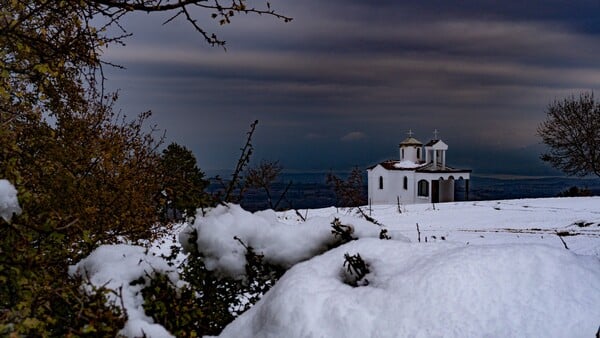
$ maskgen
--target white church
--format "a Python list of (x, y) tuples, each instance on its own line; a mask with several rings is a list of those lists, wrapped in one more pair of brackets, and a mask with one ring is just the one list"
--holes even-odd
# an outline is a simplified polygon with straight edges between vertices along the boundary
[(446, 156), (448, 145), (438, 138), (436, 129), (434, 133), (434, 139), (424, 145), (412, 136), (412, 131), (409, 131), (407, 138), (399, 144), (400, 160), (389, 160), (368, 168), (368, 203), (373, 204), (393, 204), (400, 203), (405, 204), (428, 203), (451, 202), (455, 200), (455, 180), (464, 180), (465, 198), (468, 199), (469, 183), (471, 170), (454, 168), (447, 165)]

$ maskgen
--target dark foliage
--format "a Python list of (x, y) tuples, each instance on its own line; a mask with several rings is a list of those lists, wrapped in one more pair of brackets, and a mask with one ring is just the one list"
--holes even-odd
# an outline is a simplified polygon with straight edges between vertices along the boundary
[(165, 276), (158, 274), (152, 277), (150, 285), (142, 290), (145, 301), (144, 306), (145, 313), (150, 316), (158, 323), (162, 325), (170, 332), (177, 337), (201, 337), (205, 335), (215, 335), (220, 333), (223, 328), (235, 318), (234, 314), (230, 311), (230, 307), (241, 307), (241, 300), (236, 292), (236, 281), (219, 277), (207, 270), (201, 258), (192, 256), (188, 260), (183, 267), (182, 279), (190, 283), (182, 287), (177, 287)]
[[(230, 322), (257, 302), (275, 283), (285, 272), (283, 268), (264, 262), (262, 255), (255, 252), (253, 248), (248, 246), (240, 240), (236, 238), (246, 250), (246, 278), (242, 280), (237, 280), (219, 275), (213, 271), (209, 271), (204, 264), (202, 255), (195, 253), (190, 254), (182, 268), (181, 278), (189, 284), (177, 289), (167, 277), (161, 275), (153, 276), (150, 285), (142, 290), (145, 299), (144, 308), (147, 314), (177, 337), (200, 337), (206, 335), (217, 335)], [(173, 259), (176, 255), (179, 248), (175, 246), (174, 253), (167, 259)]]
[(580, 197), (593, 196), (593, 195), (592, 191), (586, 188), (581, 188), (573, 186), (558, 194), (558, 197)]
[(381, 229), (379, 237), (379, 239), (386, 240), (390, 240), (391, 238), (392, 237), (388, 234), (388, 230), (384, 228), (385, 229)]
[(331, 233), (333, 234), (335, 238), (339, 239), (341, 242), (340, 244), (346, 243), (358, 239), (353, 236), (354, 230), (352, 226), (342, 224), (340, 220), (336, 217), (331, 223), (332, 227)]
[[(14, 278), (7, 279), (6, 283), (0, 283), (0, 291), (4, 302), (6, 295), (11, 295), (16, 306), (8, 311), (0, 312), (0, 335), (4, 337), (14, 336), (15, 331), (26, 337), (84, 337), (115, 336), (125, 323), (126, 315), (114, 304), (107, 304), (105, 294), (115, 291), (96, 289), (90, 294), (81, 292), (82, 279), (63, 278), (59, 281), (40, 283), (44, 276), (49, 279), (51, 274), (45, 275), (41, 272), (24, 273), (20, 271), (13, 272), (22, 279), (15, 282)], [(26, 291), (25, 296), (23, 291), (24, 287)], [(92, 285), (87, 286), (94, 289)]]
[(196, 208), (206, 207), (211, 204), (210, 196), (204, 191), (208, 185), (208, 181), (204, 179), (204, 174), (197, 166), (196, 158), (190, 150), (175, 143), (171, 143), (167, 148), (163, 150), (160, 162), (162, 174), (162, 185), (161, 218), (164, 222), (179, 221), (183, 220), (184, 216), (191, 217), (195, 216)]
[(365, 286), (369, 284), (369, 281), (365, 277), (370, 271), (368, 264), (363, 260), (359, 253), (357, 253), (354, 255), (349, 255), (347, 252), (344, 256), (345, 261), (343, 265), (346, 269), (347, 273), (350, 278), (345, 281), (350, 285), (355, 287), (359, 286)]
[(589, 189), (585, 188), (581, 188), (574, 186), (573, 186), (563, 191), (556, 196), (561, 197), (578, 197), (591, 196), (593, 195), (591, 191)]
[(190, 12), (191, 7), (207, 13), (222, 24), (228, 24), (236, 13), (267, 14), (287, 21), (291, 19), (274, 12), (268, 3), (264, 9), (249, 7), (244, 0), (235, 0), (224, 5), (216, 1), (108, 0), (70, 1), (38, 0), (0, 0), (0, 177), (8, 179), (16, 186), (23, 213), (10, 223), (0, 220), (0, 335), (8, 336), (49, 337), (72, 336), (115, 336), (126, 315), (106, 304), (103, 290), (91, 296), (80, 293), (78, 281), (69, 279), (65, 268), (102, 244), (126, 240), (151, 239), (158, 228), (161, 165), (153, 130), (145, 131), (143, 126), (149, 112), (130, 120), (114, 112), (112, 106), (117, 96), (104, 91), (102, 51), (110, 44), (122, 44), (128, 34), (119, 23), (123, 17), (135, 11), (167, 13), (169, 22), (181, 16), (211, 45), (223, 45), (224, 41), (203, 30)]
[[(141, 129), (147, 114), (132, 122), (119, 122), (109, 109), (97, 107), (93, 110), (75, 111), (69, 115), (62, 115), (52, 124), (42, 119), (12, 119), (5, 130), (13, 136), (2, 140), (0, 175), (7, 178), (16, 185), (23, 213), (13, 219), (10, 225), (0, 220), (0, 280), (0, 302), (1, 324), (7, 329), (30, 336), (61, 336), (63, 332), (79, 332), (87, 328), (68, 325), (82, 325), (89, 328), (90, 321), (98, 331), (120, 322), (110, 307), (105, 307), (97, 298), (87, 305), (86, 296), (69, 286), (67, 267), (88, 254), (101, 244), (115, 243), (123, 239), (135, 240), (152, 238), (156, 233), (157, 208), (156, 197), (159, 191), (158, 155), (154, 151), (156, 145), (151, 136)], [(75, 304), (82, 308), (69, 316)], [(67, 290), (73, 290), (57, 295), (54, 290)], [(85, 314), (87, 319), (77, 319), (78, 313)]]

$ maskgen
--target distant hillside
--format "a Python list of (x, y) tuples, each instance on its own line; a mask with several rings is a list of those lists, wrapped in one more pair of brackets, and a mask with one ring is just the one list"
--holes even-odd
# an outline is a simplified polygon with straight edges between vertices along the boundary
[[(494, 200), (528, 198), (555, 197), (560, 193), (571, 187), (587, 188), (595, 195), (600, 195), (600, 180), (562, 177), (532, 177), (498, 176), (481, 176), (473, 175), (470, 184), (469, 200)], [(279, 197), (289, 183), (292, 182), (285, 199), (280, 205), (283, 208), (296, 208), (300, 209), (329, 207), (336, 205), (336, 197), (331, 188), (325, 183), (327, 172), (319, 173), (284, 173), (273, 186), (273, 195), (275, 199)], [(264, 209), (268, 207), (265, 192), (258, 190), (249, 190), (241, 204), (246, 209), (251, 211)], [(465, 200), (464, 189), (458, 188), (456, 197), (458, 201)], [(212, 178), (217, 174), (226, 179), (229, 173), (225, 171), (208, 173)], [(214, 180), (208, 190), (215, 191), (221, 187)], [(367, 193), (366, 184), (366, 174), (364, 178), (365, 186), (363, 192), (366, 200)], [(348, 173), (334, 173), (343, 178)]]

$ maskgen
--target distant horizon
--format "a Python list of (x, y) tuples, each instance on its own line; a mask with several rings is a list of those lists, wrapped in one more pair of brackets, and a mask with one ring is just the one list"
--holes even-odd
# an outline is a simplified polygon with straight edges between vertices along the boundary
[[(538, 179), (550, 179), (555, 178), (562, 179), (585, 180), (600, 180), (598, 177), (589, 175), (584, 177), (574, 176), (570, 176), (566, 174), (544, 175), (522, 175), (516, 174), (494, 173), (482, 173), (472, 172), (470, 176), (480, 178), (489, 178), (503, 180), (515, 180)], [(282, 174), (287, 175), (300, 175), (304, 174), (319, 175), (325, 175), (331, 173), (339, 175), (349, 174), (353, 168), (333, 170), (299, 170), (282, 168)], [(208, 169), (206, 170), (199, 168), (208, 176), (213, 179), (217, 174), (223, 178), (222, 174), (229, 174), (233, 173), (234, 169)], [(366, 176), (366, 167), (363, 168)]]
[[(457, 149), (450, 144), (447, 159), (448, 166), (472, 170), (472, 175), (484, 176), (547, 177), (571, 177), (546, 163), (542, 162), (539, 157), (545, 147), (539, 143), (531, 146), (519, 149), (499, 150), (489, 150)], [(265, 157), (265, 153), (256, 149), (249, 165), (251, 167), (263, 161), (279, 162), (285, 173), (326, 173), (332, 171), (338, 173), (349, 172), (357, 167), (365, 170), (369, 167), (388, 160), (398, 160), (400, 155), (395, 153), (385, 157), (381, 157), (377, 160), (349, 165), (349, 161), (340, 155), (336, 159), (339, 163), (333, 163), (329, 166), (324, 166), (319, 168), (309, 167), (303, 162), (304, 167), (286, 165), (285, 160), (281, 160)], [(225, 172), (234, 169), (218, 168), (207, 168), (206, 171), (219, 172)], [(297, 164), (294, 160), (290, 162)]]

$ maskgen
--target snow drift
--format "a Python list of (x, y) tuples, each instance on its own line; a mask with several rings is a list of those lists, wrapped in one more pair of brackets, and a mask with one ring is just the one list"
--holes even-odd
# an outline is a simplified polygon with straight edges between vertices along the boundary
[[(342, 246), (294, 267), (251, 309), (225, 328), (220, 337), (463, 337), (593, 337), (600, 324), (600, 263), (597, 257), (579, 256), (568, 251), (541, 245), (492, 245), (470, 246), (440, 243), (416, 244), (370, 239), (362, 239)], [(343, 253), (359, 253), (370, 266), (369, 286), (352, 287), (342, 282)]]
[[(221, 337), (565, 337), (593, 337), (600, 325), (600, 218), (597, 207), (600, 197), (585, 198), (539, 199), (453, 203), (405, 206), (400, 214), (397, 206), (380, 206), (372, 209), (373, 217), (385, 225), (393, 240), (378, 240), (382, 227), (347, 214), (340, 214), (333, 208), (306, 211), (307, 221), (300, 221), (293, 211), (277, 213), (270, 211), (250, 213), (235, 205), (221, 206), (210, 211), (180, 233), (179, 240), (186, 250), (202, 252), (210, 269), (242, 279), (246, 262), (244, 245), (250, 246), (268, 262), (290, 268), (275, 285), (256, 305), (225, 328)], [(181, 283), (175, 271), (163, 260), (140, 247), (119, 245), (101, 247), (70, 270), (86, 277), (95, 285), (118, 290), (121, 286), (129, 320), (122, 333), (127, 336), (168, 337), (170, 333), (143, 313), (142, 284), (131, 282), (154, 272), (167, 273), (174, 283)], [(354, 287), (345, 283), (344, 256), (359, 254), (369, 266), (368, 285)], [(352, 227), (355, 240), (330, 250), (337, 240), (331, 233), (334, 218)], [(567, 241), (570, 250), (566, 250), (561, 241)], [(557, 236), (560, 232), (569, 234), (564, 238)], [(415, 239), (411, 244), (403, 234)]]

